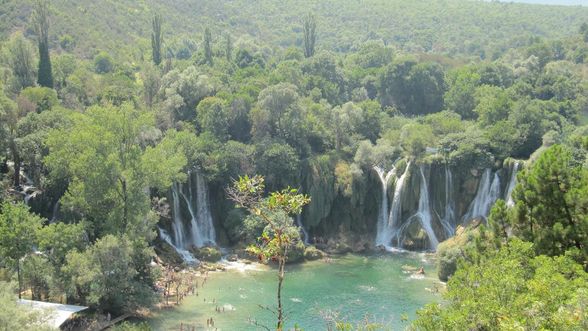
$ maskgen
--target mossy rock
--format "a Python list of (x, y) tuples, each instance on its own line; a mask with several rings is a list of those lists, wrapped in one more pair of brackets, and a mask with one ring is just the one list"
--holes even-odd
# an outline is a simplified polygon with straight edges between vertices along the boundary
[(182, 258), (171, 245), (163, 241), (158, 241), (154, 248), (156, 254), (162, 262), (167, 265), (178, 266), (183, 264), (184, 262)]
[(221, 260), (222, 256), (220, 250), (215, 247), (203, 247), (201, 248), (194, 248), (191, 250), (195, 257), (200, 260), (210, 262), (217, 262)]
[(302, 262), (305, 256), (305, 247), (303, 243), (299, 241), (299, 243), (292, 247), (288, 250), (287, 263), (295, 263)]
[(437, 258), (438, 276), (440, 280), (446, 282), (454, 274), (457, 269), (457, 265), (458, 261), (463, 255), (464, 250), (470, 245), (481, 223), (480, 221), (475, 221), (466, 227), (459, 226), (456, 230), (456, 235), (440, 244), (437, 249)]
[(352, 252), (352, 249), (347, 243), (338, 241), (332, 241), (334, 242), (329, 242), (329, 243), (326, 248), (328, 253), (333, 254), (338, 254), (338, 255)]
[(323, 258), (327, 255), (324, 252), (318, 249), (314, 246), (309, 246), (305, 248), (304, 254), (304, 258), (307, 260), (313, 261), (314, 260), (318, 260)]

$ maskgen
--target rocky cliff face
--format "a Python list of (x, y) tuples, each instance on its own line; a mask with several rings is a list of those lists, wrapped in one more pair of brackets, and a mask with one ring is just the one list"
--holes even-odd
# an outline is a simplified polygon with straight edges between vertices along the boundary
[[(300, 177), (300, 190), (311, 196), (312, 202), (304, 209), (299, 221), (308, 233), (308, 241), (334, 251), (361, 251), (373, 249), (379, 244), (389, 248), (394, 247), (413, 250), (434, 250), (437, 243), (445, 240), (453, 235), (457, 226), (469, 223), (473, 219), (485, 218), (494, 202), (499, 198), (507, 201), (521, 163), (508, 161), (493, 168), (468, 169), (438, 161), (426, 163), (400, 161), (398, 168), (386, 183), (387, 214), (382, 218), (382, 179), (374, 169), (353, 169), (341, 175), (341, 163), (324, 156), (307, 162), (302, 167)], [(210, 197), (210, 209), (216, 231), (216, 242), (223, 246), (238, 245), (239, 218), (242, 214), (234, 210), (231, 202), (224, 197), (224, 187), (220, 184), (211, 183), (208, 188)], [(180, 216), (185, 227), (190, 228), (193, 217), (184, 202), (176, 212)], [(382, 221), (386, 222), (384, 227), (389, 231), (388, 236), (377, 236), (382, 227), (377, 224)], [(197, 194), (196, 182), (192, 179), (193, 195)], [(376, 243), (376, 237), (386, 238), (386, 242)], [(403, 183), (399, 179), (406, 172)], [(189, 187), (185, 184), (184, 191), (189, 192)], [(173, 233), (172, 225), (166, 227)]]

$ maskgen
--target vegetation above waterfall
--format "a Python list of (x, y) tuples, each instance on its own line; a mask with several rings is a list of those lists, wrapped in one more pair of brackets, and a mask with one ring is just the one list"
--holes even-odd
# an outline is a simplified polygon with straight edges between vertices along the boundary
[[(9, 305), (8, 294), (14, 287), (19, 296), (86, 305), (100, 312), (118, 315), (148, 308), (161, 299), (153, 289), (181, 278), (172, 271), (178, 262), (197, 263), (193, 255), (219, 258), (218, 246), (234, 248), (237, 257), (247, 257), (243, 248), (256, 243), (255, 255), (278, 262), (282, 281), (286, 260), (322, 257), (326, 253), (372, 252), (379, 248), (431, 250), (473, 219), (489, 222), (465, 238), (440, 244), (449, 282), (446, 304), (427, 306), (413, 326), (417, 329), (582, 329), (586, 327), (586, 270), (588, 263), (588, 8), (455, 0), (435, 1), (241, 1), (170, 0), (166, 1), (28, 1), (0, 0), (0, 305)], [(8, 311), (26, 323), (33, 318), (13, 307), (0, 310), (0, 322)], [(310, 247), (303, 247), (293, 217), (296, 221)], [(283, 326), (281, 298), (277, 329)]]

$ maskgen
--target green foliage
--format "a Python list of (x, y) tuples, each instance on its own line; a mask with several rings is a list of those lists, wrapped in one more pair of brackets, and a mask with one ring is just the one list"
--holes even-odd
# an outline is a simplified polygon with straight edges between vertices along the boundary
[(46, 0), (36, 0), (32, 17), (35, 32), (36, 32), (38, 40), (39, 57), (38, 74), (37, 81), (39, 85), (44, 87), (53, 88), (53, 77), (49, 49), (49, 2)]
[(204, 55), (206, 63), (211, 66), (213, 65), (213, 59), (212, 42), (212, 38), (210, 30), (207, 26), (204, 31), (204, 38), (203, 42), (204, 44)]
[(317, 37), (316, 34), (316, 18), (312, 14), (308, 14), (303, 20), (303, 29), (304, 51), (305, 57), (309, 58), (313, 56), (315, 52), (315, 46)]
[(474, 117), (473, 111), (477, 104), (476, 102), (475, 95), (476, 88), (480, 82), (481, 76), (473, 67), (462, 67), (449, 72), (447, 76), (448, 89), (444, 96), (445, 108), (455, 112), (462, 116), (465, 119), (469, 119)]
[(378, 84), (378, 92), (379, 98), (383, 106), (396, 106), (403, 114), (414, 115), (432, 113), (440, 111), (443, 106), (443, 97), (446, 88), (444, 77), (444, 71), (440, 65), (433, 63), (419, 63), (413, 59), (407, 58), (403, 59), (398, 59), (384, 69), (380, 74)]
[(177, 121), (192, 121), (196, 114), (195, 110), (197, 105), (202, 99), (215, 93), (215, 82), (200, 70), (193, 66), (190, 66), (183, 71), (177, 70), (173, 70), (167, 73), (161, 80), (160, 92), (163, 98), (162, 107), (165, 117), (161, 117), (166, 121), (162, 123), (164, 127), (172, 127)]
[(40, 228), (42, 224), (42, 219), (36, 215), (29, 212), (29, 208), (25, 205), (21, 203), (15, 204), (8, 202), (4, 202), (0, 207), (0, 257), (7, 263), (14, 264), (29, 253), (31, 253), (33, 248), (37, 241), (37, 232)]
[(32, 330), (39, 331), (45, 331), (54, 330), (53, 328), (43, 325), (44, 323), (50, 321), (51, 315), (41, 311), (27, 309), (23, 306), (17, 304), (12, 284), (0, 281), (0, 325), (3, 330), (26, 331)]
[(233, 186), (227, 190), (228, 197), (235, 202), (238, 207), (247, 209), (252, 214), (264, 220), (266, 226), (258, 240), (258, 245), (249, 246), (247, 251), (258, 257), (260, 261), (272, 260), (278, 263), (277, 316), (276, 330), (282, 330), (284, 323), (284, 314), (281, 295), (282, 285), (285, 275), (284, 267), (289, 256), (289, 250), (300, 242), (300, 231), (294, 224), (290, 215), (301, 213), (303, 207), (311, 201), (309, 197), (299, 193), (296, 189), (288, 188), (281, 191), (271, 192), (267, 198), (262, 197), (265, 191), (265, 181), (263, 177), (258, 175), (253, 177), (244, 176), (233, 182)]
[(96, 73), (101, 74), (110, 73), (113, 69), (114, 65), (113, 64), (113, 60), (110, 55), (106, 52), (103, 51), (99, 53), (94, 57), (94, 69)]
[(162, 47), (162, 31), (161, 27), (162, 23), (162, 18), (161, 14), (155, 14), (152, 20), (152, 32), (151, 36), (152, 58), (153, 62), (156, 66), (160, 65), (162, 58), (162, 53), (161, 55)]
[(214, 136), (218, 140), (222, 142), (226, 141), (228, 136), (229, 116), (229, 110), (224, 100), (217, 97), (207, 97), (200, 102), (197, 107), (197, 111), (196, 120), (200, 128), (203, 132), (207, 132)]
[(68, 281), (67, 291), (70, 296), (74, 297), (102, 310), (114, 313), (134, 312), (137, 308), (148, 306), (153, 302), (154, 294), (145, 280), (142, 271), (143, 266), (137, 263), (145, 253), (136, 246), (125, 236), (120, 237), (107, 235), (83, 252), (71, 251), (67, 256), (67, 261), (62, 270)]
[(37, 235), (38, 231), (42, 225), (43, 220), (38, 216), (29, 212), (29, 208), (22, 203), (16, 204), (5, 202), (0, 205), (0, 261), (9, 266), (17, 270), (19, 287), (19, 298), (22, 289), (20, 267), (22, 259), (33, 250), (33, 246), (37, 243)]
[(152, 237), (153, 215), (150, 214), (148, 188), (153, 187), (162, 188), (169, 187), (173, 180), (180, 178), (179, 173), (186, 163), (185, 156), (176, 152), (171, 146), (176, 146), (174, 133), (160, 141), (160, 132), (153, 127), (154, 122), (151, 114), (136, 110), (132, 105), (126, 104), (120, 107), (93, 107), (84, 114), (69, 113), (74, 124), (71, 129), (56, 129), (49, 133), (47, 143), (50, 153), (44, 160), (51, 172), (53, 178), (69, 177), (68, 190), (61, 202), (76, 215), (82, 216), (89, 220), (93, 235), (100, 236), (110, 233), (126, 233), (145, 238)]
[(21, 33), (17, 33), (11, 37), (11, 38), (7, 45), (7, 51), (4, 55), (7, 64), (12, 73), (12, 79), (9, 81), (10, 89), (15, 94), (26, 87), (35, 86), (36, 80), (34, 65), (34, 57), (32, 47), (29, 42), (25, 39)]
[(18, 101), (22, 109), (27, 107), (26, 103), (31, 103), (34, 107), (33, 111), (40, 113), (51, 109), (55, 106), (59, 104), (59, 101), (55, 90), (45, 87), (27, 87), (20, 93)]
[(412, 326), (412, 330), (505, 330), (522, 329), (581, 330), (587, 327), (585, 316), (588, 280), (588, 275), (579, 264), (566, 257), (558, 257), (534, 256), (532, 244), (514, 240), (498, 251), (491, 253), (480, 263), (464, 262), (448, 283), (448, 290), (445, 296), (447, 303), (429, 305), (418, 312), (419, 317)]
[(588, 173), (586, 168), (574, 165), (570, 149), (560, 145), (554, 145), (541, 154), (531, 168), (527, 169), (518, 177), (519, 183), (512, 194), (516, 202), (516, 215), (513, 226), (514, 233), (524, 239), (534, 243), (534, 247), (538, 254), (546, 254), (551, 256), (562, 255), (569, 250), (575, 251), (580, 254), (578, 261), (585, 264), (588, 259), (588, 248), (585, 244), (588, 237), (588, 221), (585, 208), (588, 195)]

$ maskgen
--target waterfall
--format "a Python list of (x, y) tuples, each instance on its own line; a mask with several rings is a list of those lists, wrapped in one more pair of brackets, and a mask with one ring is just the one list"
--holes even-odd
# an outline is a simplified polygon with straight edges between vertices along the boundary
[(401, 244), (402, 235), (408, 228), (411, 223), (417, 220), (419, 221), (429, 240), (429, 246), (432, 250), (436, 250), (439, 242), (432, 227), (432, 217), (430, 205), (427, 181), (424, 175), (423, 167), (422, 164), (419, 168), (421, 177), (420, 194), (419, 198), (418, 209), (415, 214), (408, 218), (407, 222), (399, 229), (396, 235), (398, 246)]
[(178, 193), (180, 184), (175, 182), (172, 186), (172, 204), (173, 220), (172, 227), (174, 235), (174, 241), (175, 245), (172, 246), (177, 247), (184, 248), (186, 247), (185, 236), (185, 232), (184, 225), (181, 218), (181, 213), (179, 195)]
[(467, 212), (462, 219), (465, 222), (478, 217), (487, 217), (493, 204), (494, 204), (499, 197), (500, 191), (500, 179), (497, 172), (495, 173), (492, 182), (491, 179), (492, 175), (490, 169), (486, 169), (480, 181), (477, 193), (474, 199), (470, 205)]
[[(192, 191), (192, 173), (188, 172), (188, 195), (185, 194), (182, 185), (177, 183), (172, 187), (172, 191), (174, 214), (174, 222), (173, 226), (175, 241), (179, 247), (186, 247), (186, 244), (201, 247), (207, 245), (215, 245), (215, 232), (212, 217), (210, 212), (207, 188), (204, 178), (198, 173), (196, 173), (196, 198), (195, 204)], [(180, 197), (184, 200), (190, 215), (190, 236), (189, 241), (186, 241), (185, 228), (181, 218), (180, 203)], [(197, 206), (195, 210), (194, 204)]]
[(185, 263), (191, 265), (195, 265), (200, 263), (201, 262), (197, 259), (188, 251), (175, 245), (172, 239), (169, 235), (164, 229), (160, 228), (158, 228), (161, 239), (163, 240), (175, 249), (175, 250), (182, 258)]
[(404, 171), (400, 178), (396, 181), (393, 199), (391, 208), (384, 226), (381, 233), (381, 237), (379, 234), (380, 241), (375, 244), (385, 246), (390, 245), (393, 237), (398, 232), (397, 228), (401, 221), (400, 219), (401, 215), (401, 206), (402, 196), (405, 187), (404, 183), (405, 183), (408, 176), (411, 164), (412, 163), (408, 162)]
[(302, 214), (297, 214), (295, 220), (296, 218), (296, 223), (298, 226), (303, 236), (302, 238), (305, 245), (309, 245), (309, 235), (302, 222), (301, 215)]
[(374, 166), (373, 168), (378, 175), (381, 183), (382, 189), (382, 194), (379, 213), (378, 214), (376, 245), (388, 245), (390, 241), (387, 235), (389, 226), (388, 221), (388, 198), (387, 193), (388, 187), (388, 183), (391, 177), (395, 175), (396, 169), (394, 167), (386, 173), (383, 169), (378, 166)]
[(507, 202), (507, 206), (510, 207), (514, 206), (514, 202), (512, 198), (512, 192), (516, 184), (516, 179), (520, 164), (519, 161), (515, 161), (511, 172), (511, 176), (508, 184), (506, 192), (505, 199)]
[(57, 220), (59, 209), (60, 204), (59, 200), (57, 200), (54, 205), (52, 211), (52, 216), (50, 220), (50, 224), (55, 223), (56, 219)]
[(443, 217), (440, 221), (445, 231), (447, 238), (453, 236), (455, 231), (455, 202), (453, 199), (453, 182), (452, 175), (451, 171), (447, 165), (445, 167), (445, 212)]
[[(205, 180), (201, 174), (197, 172), (196, 176), (197, 202), (196, 200), (197, 206), (198, 219), (197, 226), (198, 235), (205, 245), (216, 245), (216, 236), (212, 217), (209, 206), (208, 189)], [(192, 224), (192, 232), (195, 232), (194, 224)], [(190, 193), (191, 195), (191, 188)]]

